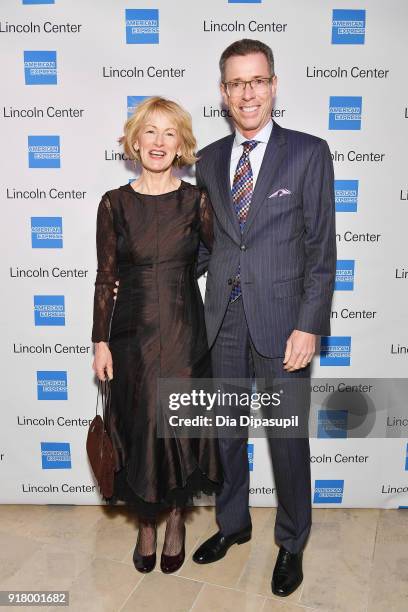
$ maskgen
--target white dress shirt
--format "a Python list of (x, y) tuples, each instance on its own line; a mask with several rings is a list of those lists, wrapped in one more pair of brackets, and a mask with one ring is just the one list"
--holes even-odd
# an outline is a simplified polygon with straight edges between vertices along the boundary
[(249, 139), (245, 137), (237, 130), (235, 132), (235, 137), (232, 149), (230, 167), (230, 183), (232, 188), (235, 173), (238, 162), (243, 152), (243, 148), (242, 143), (249, 140), (256, 140), (260, 143), (251, 151), (249, 155), (253, 176), (253, 187), (254, 189), (268, 141), (271, 135), (273, 126), (272, 120), (270, 120), (267, 125), (263, 128), (254, 136)]

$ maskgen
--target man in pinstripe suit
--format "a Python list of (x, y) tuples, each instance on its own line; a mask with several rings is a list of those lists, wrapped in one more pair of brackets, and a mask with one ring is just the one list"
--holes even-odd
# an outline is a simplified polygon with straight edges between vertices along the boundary
[[(211, 144), (200, 152), (197, 167), (197, 183), (208, 190), (214, 209), (214, 244), (211, 256), (202, 247), (199, 264), (202, 268), (209, 259), (205, 302), (206, 324), (215, 378), (244, 378), (259, 377), (269, 381), (278, 378), (308, 378), (318, 336), (330, 334), (330, 312), (336, 264), (335, 221), (332, 160), (327, 142), (314, 136), (281, 128), (271, 118), (277, 82), (271, 48), (259, 41), (244, 39), (229, 46), (220, 57), (221, 92), (232, 118), (236, 132)], [(302, 553), (311, 527), (311, 492), (309, 442), (307, 437), (269, 439), (278, 500), (275, 535), (280, 548), (272, 579), (272, 592), (284, 597), (294, 591), (302, 581)], [(249, 476), (246, 439), (219, 439), (224, 473), (224, 486), (216, 501), (218, 532), (198, 548), (193, 557), (197, 563), (211, 563), (223, 557), (231, 545), (248, 541), (251, 536), (251, 520), (249, 510)], [(310, 399), (309, 394), (302, 407), (303, 415), (308, 414)]]

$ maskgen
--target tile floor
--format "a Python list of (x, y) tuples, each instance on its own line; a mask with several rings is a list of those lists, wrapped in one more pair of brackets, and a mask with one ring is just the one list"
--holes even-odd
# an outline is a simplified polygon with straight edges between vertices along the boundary
[[(185, 563), (176, 575), (163, 575), (158, 567), (152, 574), (144, 576), (133, 569), (132, 555), (136, 537), (136, 524), (131, 513), (123, 507), (112, 508), (92, 506), (38, 506), (2, 505), (0, 509), (0, 590), (67, 590), (71, 593), (69, 611), (100, 612), (188, 612), (307, 612), (408, 612), (408, 510), (346, 509), (314, 509), (312, 534), (304, 555), (304, 582), (296, 592), (284, 600), (272, 596), (270, 585), (271, 575), (278, 549), (273, 541), (274, 508), (252, 508), (253, 537), (250, 543), (232, 547), (226, 558), (214, 564), (199, 566), (190, 558), (196, 546), (216, 530), (213, 508), (195, 508), (188, 519)], [(165, 524), (159, 527), (158, 549), (160, 553)], [(62, 610), (67, 608), (54, 607), (47, 610)], [(21, 606), (12, 610), (29, 610)]]

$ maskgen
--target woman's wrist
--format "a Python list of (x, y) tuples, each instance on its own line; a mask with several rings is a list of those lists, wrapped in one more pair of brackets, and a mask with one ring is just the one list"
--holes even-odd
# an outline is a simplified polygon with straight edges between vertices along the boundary
[(104, 347), (108, 348), (108, 343), (105, 341), (97, 341), (99, 342), (94, 342), (95, 350), (97, 350), (99, 348), (104, 348)]

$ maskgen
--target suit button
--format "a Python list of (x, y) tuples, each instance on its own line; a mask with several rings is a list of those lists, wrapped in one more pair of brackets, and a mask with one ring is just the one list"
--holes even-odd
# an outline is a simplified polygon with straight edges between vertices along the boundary
[(231, 278), (229, 278), (227, 282), (229, 284), (227, 285), (232, 285), (233, 279)]
[(240, 250), (242, 251), (245, 251), (247, 248), (245, 244), (243, 244), (240, 246)]

